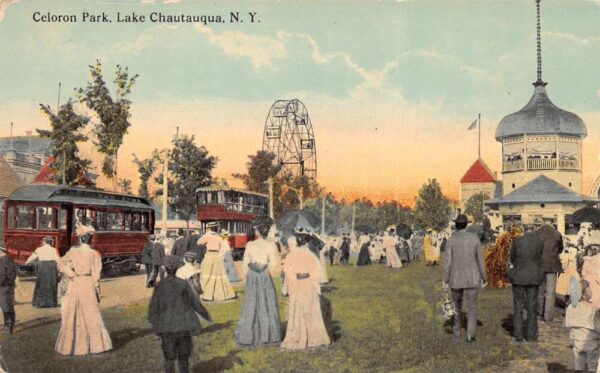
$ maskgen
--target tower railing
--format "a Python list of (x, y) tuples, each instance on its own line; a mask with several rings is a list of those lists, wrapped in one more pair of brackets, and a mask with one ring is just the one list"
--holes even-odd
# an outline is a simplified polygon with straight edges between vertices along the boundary
[[(579, 164), (578, 160), (547, 158), (529, 158), (527, 161), (527, 170), (552, 170), (556, 169), (565, 170), (579, 170)], [(505, 172), (525, 171), (525, 163), (523, 159), (517, 159), (519, 160), (504, 161), (502, 170)]]

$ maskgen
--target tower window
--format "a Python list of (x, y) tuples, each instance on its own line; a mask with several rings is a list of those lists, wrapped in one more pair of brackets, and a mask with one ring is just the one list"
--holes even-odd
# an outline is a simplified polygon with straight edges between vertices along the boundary
[(568, 185), (570, 187), (572, 187), (572, 183), (570, 181)]
[(545, 203), (541, 203), (540, 206), (542, 208), (546, 207), (545, 206)]
[(515, 183), (512, 183), (512, 187), (514, 190), (515, 186)]

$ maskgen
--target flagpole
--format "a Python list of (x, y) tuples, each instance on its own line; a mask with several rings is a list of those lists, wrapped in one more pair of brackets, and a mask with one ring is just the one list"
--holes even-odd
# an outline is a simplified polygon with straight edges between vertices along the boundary
[(482, 158), (481, 157), (481, 115), (479, 112), (478, 119), (478, 159)]

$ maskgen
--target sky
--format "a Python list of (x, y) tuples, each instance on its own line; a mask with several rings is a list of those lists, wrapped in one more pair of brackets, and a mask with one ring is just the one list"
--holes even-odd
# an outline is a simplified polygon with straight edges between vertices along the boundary
[[(318, 182), (335, 195), (348, 199), (365, 196), (377, 201), (396, 199), (411, 204), (420, 186), (430, 178), (437, 178), (448, 197), (458, 198), (459, 180), (477, 157), (477, 132), (465, 130), (481, 112), (481, 157), (500, 174), (501, 150), (493, 135), (500, 119), (526, 105), (533, 92), (532, 82), (536, 80), (536, 38), (535, 1), (402, 0), (396, 1), (274, 1), (218, 2), (175, 0), (31, 1), (0, 0), (0, 136), (8, 136), (13, 121), (15, 136), (37, 128), (49, 128), (48, 119), (39, 111), (39, 102), (56, 106), (59, 81), (62, 103), (87, 83), (89, 65), (101, 60), (108, 81), (117, 63), (140, 75), (132, 94), (132, 125), (119, 154), (119, 171), (121, 177), (137, 178), (130, 154), (143, 158), (149, 156), (153, 148), (165, 148), (178, 127), (181, 134), (194, 135), (198, 144), (220, 159), (213, 175), (230, 179), (230, 174), (244, 171), (247, 157), (261, 148), (264, 124), (273, 101), (297, 98), (308, 108), (317, 146)], [(550, 98), (558, 107), (578, 114), (587, 125), (588, 134), (583, 147), (583, 194), (600, 173), (600, 69), (596, 68), (600, 57), (600, 0), (542, 0), (543, 78)], [(153, 11), (168, 15), (205, 15), (208, 22), (220, 15), (226, 22), (170, 23), (150, 22)], [(34, 14), (75, 15), (78, 22), (34, 22)], [(82, 21), (83, 12), (107, 15), (112, 23), (91, 23)], [(146, 22), (131, 23), (117, 22), (117, 15), (146, 15)], [(83, 144), (80, 151), (93, 159), (100, 159), (91, 144)], [(231, 12), (239, 12), (242, 22), (229, 22)], [(255, 23), (247, 14), (255, 12)]]

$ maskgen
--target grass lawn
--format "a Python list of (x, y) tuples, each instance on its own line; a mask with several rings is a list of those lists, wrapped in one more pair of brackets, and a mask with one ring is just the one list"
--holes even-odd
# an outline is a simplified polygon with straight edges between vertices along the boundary
[[(323, 292), (331, 304), (332, 318), (329, 327), (336, 340), (332, 346), (322, 350), (298, 352), (283, 352), (277, 347), (268, 347), (255, 350), (240, 350), (234, 348), (233, 337), (241, 301), (206, 305), (216, 323), (194, 339), (194, 352), (190, 362), (191, 372), (216, 372), (227, 370), (238, 372), (274, 372), (278, 371), (301, 372), (454, 372), (485, 371), (505, 365), (511, 360), (527, 357), (530, 351), (528, 346), (512, 346), (510, 337), (502, 326), (511, 312), (509, 289), (486, 289), (480, 294), (477, 343), (471, 345), (453, 341), (452, 336), (445, 331), (441, 314), (441, 267), (426, 267), (421, 262), (393, 272), (380, 264), (363, 268), (335, 266), (328, 270), (333, 283)], [(40, 322), (13, 336), (1, 336), (2, 355), (11, 372), (162, 372), (163, 359), (159, 340), (151, 333), (146, 322), (147, 301), (107, 310), (103, 315), (114, 344), (114, 351), (96, 356), (64, 357), (54, 352), (53, 347), (60, 326), (59, 322)], [(286, 308), (284, 299), (280, 298), (282, 320), (286, 320)], [(243, 297), (243, 292), (238, 288), (238, 295)]]

